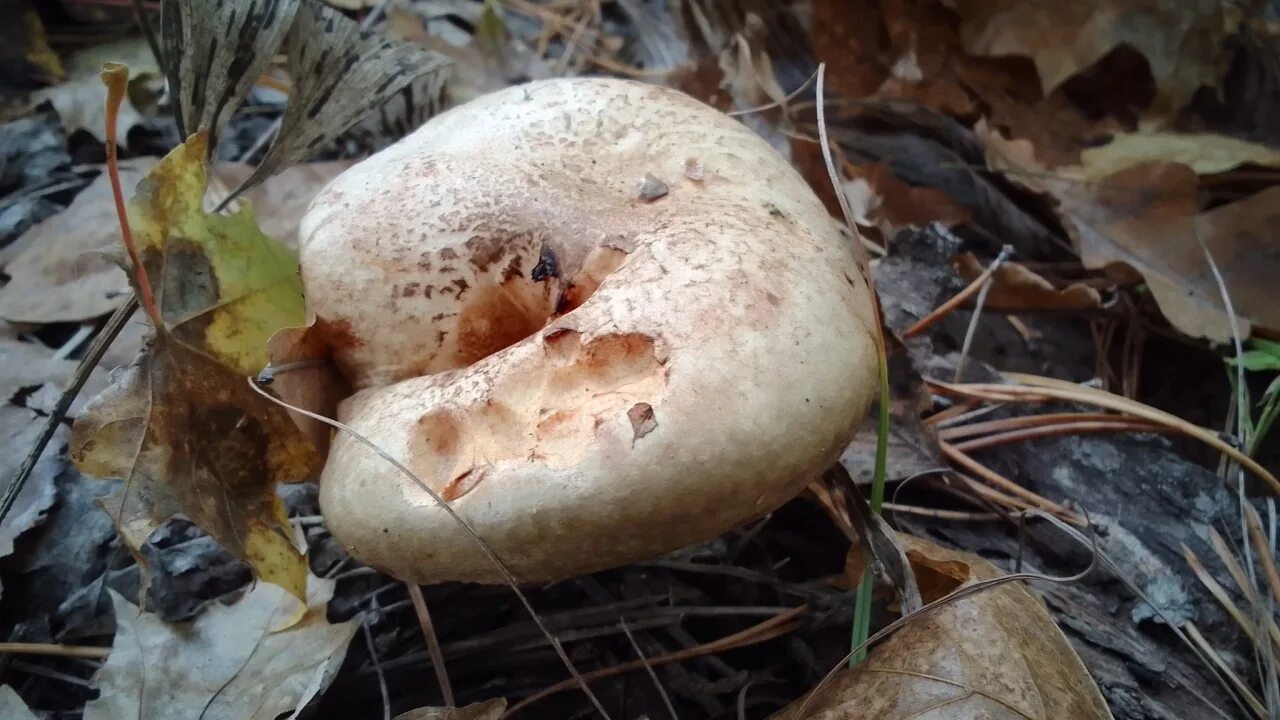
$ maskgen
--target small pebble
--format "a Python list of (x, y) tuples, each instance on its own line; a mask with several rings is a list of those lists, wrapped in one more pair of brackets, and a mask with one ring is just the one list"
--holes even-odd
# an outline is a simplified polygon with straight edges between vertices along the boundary
[(668, 185), (650, 173), (646, 173), (640, 188), (639, 195), (640, 199), (646, 202), (652, 202), (668, 194), (669, 190)]
[(686, 159), (684, 166), (684, 175), (689, 179), (696, 182), (701, 182), (704, 178), (704, 169), (702, 161), (697, 158), (691, 157)]

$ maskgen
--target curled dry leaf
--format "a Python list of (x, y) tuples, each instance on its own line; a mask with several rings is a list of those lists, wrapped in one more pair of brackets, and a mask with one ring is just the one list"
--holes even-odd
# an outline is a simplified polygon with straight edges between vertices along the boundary
[(325, 606), (332, 594), (334, 581), (310, 578), (305, 616), (288, 630), (275, 631), (288, 616), (296, 614), (298, 601), (278, 587), (261, 582), (233, 605), (211, 604), (192, 624), (168, 624), (152, 613), (144, 612), (111, 590), (117, 629), (108, 661), (94, 676), (94, 685), (102, 694), (85, 707), (84, 720), (189, 720), (221, 718), (240, 720), (272, 720), (292, 711), (291, 718), (328, 685), (344, 659), (349, 641), (358, 627), (356, 620), (332, 625), (325, 618)]
[(1280, 329), (1280, 305), (1274, 302), (1274, 279), (1280, 271), (1280, 261), (1271, 250), (1280, 188), (1272, 188), (1245, 199), (1197, 215), (1198, 178), (1192, 169), (1179, 163), (1149, 162), (1117, 172), (1094, 184), (1052, 180), (1068, 228), (1087, 267), (1097, 268), (1123, 262), (1140, 272), (1165, 316), (1184, 333), (1225, 343), (1232, 335), (1221, 290), (1204, 253), (1208, 250), (1221, 273), (1235, 312), (1242, 324), (1238, 332), (1248, 336), (1252, 324)]
[[(1022, 584), (1009, 583), (960, 599), (916, 618), (873, 649), (862, 666), (842, 672), (807, 701), (801, 699), (774, 716), (774, 720), (902, 720), (935, 715), (953, 720), (1104, 720), (1112, 717), (1089, 673), (1037, 595)], [(977, 555), (949, 550), (918, 538), (900, 535), (925, 602), (933, 602), (959, 588), (1005, 574)]]
[(267, 342), (277, 330), (306, 322), (296, 254), (261, 233), (248, 207), (233, 215), (207, 215), (201, 207), (206, 188), (206, 139), (198, 134), (165, 157), (140, 184), (129, 208), (130, 221), (162, 323), (149, 347), (119, 381), (90, 404), (74, 427), (70, 454), (85, 473), (127, 479), (119, 491), (102, 501), (135, 554), (160, 521), (182, 512), (229, 551), (251, 565), (260, 577), (302, 597), (307, 566), (293, 543), (284, 508), (274, 490), (278, 482), (303, 480), (317, 471), (321, 458), (285, 411), (256, 394), (245, 382), (267, 364)]
[(1137, 132), (1116, 135), (1106, 144), (1084, 150), (1080, 155), (1085, 178), (1096, 180), (1103, 179), (1115, 173), (1145, 162), (1168, 162), (1186, 165), (1198, 174), (1203, 175), (1223, 172), (1247, 164), (1280, 167), (1280, 150), (1226, 136), (1207, 133)]
[[(998, 310), (1086, 310), (1099, 308), (1103, 302), (1096, 289), (1081, 283), (1074, 283), (1062, 288), (1055, 287), (1053, 283), (1021, 264), (1008, 262), (1000, 266), (994, 274), (985, 301), (987, 307)], [(961, 278), (970, 283), (980, 276), (985, 268), (972, 253), (964, 253), (953, 259), (953, 264)]]
[[(298, 7), (286, 40), (288, 70), (295, 84), (278, 133), (256, 171), (242, 184), (237, 193), (262, 182), (277, 171), (300, 160), (353, 125), (359, 119), (420, 78), (429, 77), (441, 85), (451, 62), (442, 55), (403, 43), (391, 43), (380, 37), (362, 32), (357, 24), (334, 9), (312, 2), (302, 2)], [(428, 95), (439, 94), (429, 90)]]
[(262, 2), (244, 2), (240, 0), (219, 0), (194, 4), (179, 0), (164, 0), (161, 6), (161, 38), (165, 57), (171, 59), (166, 68), (171, 93), (175, 100), (179, 132), (184, 136), (203, 129), (209, 133), (209, 148), (214, 148), (221, 132), (252, 85), (267, 67), (288, 31), (300, 0), (266, 0)]
[(1189, 0), (1178, 4), (1176, 13), (1160, 3), (1143, 0), (1108, 0), (1096, 3), (1062, 2), (1027, 2), (1023, 0), (942, 0), (960, 16), (960, 33), (965, 51), (973, 55), (990, 57), (1023, 56), (1033, 60), (1046, 95), (1070, 78), (1086, 70), (1122, 44), (1134, 48), (1146, 59), (1150, 72), (1167, 109), (1181, 108), (1201, 86), (1214, 84), (1225, 70), (1228, 59), (1224, 41), (1239, 27), (1243, 12), (1219, 0)]
[(499, 720), (508, 707), (505, 699), (499, 698), (476, 703), (459, 708), (441, 707), (427, 707), (415, 709), (396, 716), (395, 720)]
[(1222, 343), (1232, 334), (1220, 288), (1204, 252), (1208, 250), (1221, 273), (1244, 336), (1254, 325), (1280, 329), (1280, 306), (1273, 301), (1273, 279), (1280, 274), (1280, 260), (1273, 251), (1271, 237), (1277, 222), (1276, 200), (1280, 189), (1274, 186), (1240, 200), (1206, 210), (1200, 208), (1206, 177), (1196, 173), (1226, 171), (1245, 163), (1264, 164), (1275, 161), (1275, 153), (1259, 146), (1228, 139), (1153, 133), (1122, 137), (1082, 157), (1086, 164), (1044, 173), (1024, 141), (1008, 140), (985, 127), (981, 129), (993, 166), (1019, 169), (1015, 176), (1022, 184), (1053, 196), (1060, 216), (1086, 267), (1114, 269), (1125, 265), (1140, 273), (1164, 315), (1182, 332)]
[(79, 130), (86, 131), (100, 141), (105, 137), (105, 111), (107, 91), (99, 76), (103, 62), (118, 62), (130, 67), (130, 93), (121, 104), (117, 123), (119, 130), (118, 142), (123, 147), (128, 147), (128, 130), (144, 123), (144, 115), (129, 96), (145, 95), (145, 92), (132, 92), (146, 88), (153, 79), (158, 80), (159, 69), (144, 38), (134, 37), (84, 48), (73, 53), (66, 59), (67, 77), (65, 82), (33, 93), (31, 97), (33, 105), (47, 101), (51, 103), (69, 135)]

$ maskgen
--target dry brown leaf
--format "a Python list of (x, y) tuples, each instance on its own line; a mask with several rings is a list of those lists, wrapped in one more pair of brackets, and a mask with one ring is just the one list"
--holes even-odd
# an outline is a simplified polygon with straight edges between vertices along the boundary
[(1222, 135), (1206, 133), (1137, 132), (1117, 135), (1107, 144), (1084, 150), (1080, 156), (1085, 178), (1097, 180), (1145, 162), (1168, 162), (1186, 165), (1200, 175), (1219, 173), (1246, 164), (1280, 167), (1280, 150)]
[[(21, 248), (5, 266), (5, 273), (14, 278), (0, 290), (0, 318), (17, 322), (43, 323), (87, 320), (110, 313), (127, 297), (128, 280), (112, 259), (121, 253), (122, 244), (108, 177), (104, 172), (77, 196), (66, 210), (32, 227), (13, 244)], [(246, 193), (241, 199), (249, 201), (264, 232), (291, 247), (297, 247), (296, 230), (310, 200), (326, 183), (352, 164), (346, 160), (293, 166)], [(226, 186), (237, 187), (252, 171), (250, 167), (227, 162), (216, 167), (214, 173)], [(142, 159), (120, 169), (123, 187), (132, 189), (154, 164), (154, 159)]]
[[(33, 226), (15, 242), (22, 250), (6, 263), (4, 270), (12, 279), (0, 291), (0, 317), (15, 322), (47, 323), (88, 320), (112, 312), (128, 295), (128, 282), (124, 273), (112, 260), (121, 252), (122, 244), (109, 180), (105, 171), (78, 194), (67, 209)], [(147, 161), (120, 168), (121, 183), (127, 188), (135, 185), (154, 162)]]
[(1022, 58), (977, 58), (962, 55), (955, 60), (954, 71), (964, 86), (985, 104), (984, 117), (977, 121), (1001, 130), (1006, 136), (1030, 141), (1033, 155), (1046, 167), (1078, 164), (1081, 151), (1094, 145), (1119, 129), (1119, 124), (1112, 119), (1088, 117), (1059, 90), (1045, 95), (1042, 91), (1033, 67)]
[[(104, 62), (119, 62), (127, 65), (131, 72), (130, 88), (135, 89), (144, 87), (153, 78), (158, 78), (159, 70), (145, 40), (139, 36), (107, 43), (97, 44), (74, 52), (67, 58), (67, 81), (39, 91), (31, 95), (33, 105), (49, 100), (59, 116), (68, 135), (82, 129), (101, 141), (105, 136), (105, 110), (107, 90), (98, 76)], [(119, 145), (128, 148), (128, 130), (143, 123), (144, 117), (127, 94), (120, 107), (117, 124)]]
[[(1100, 308), (1102, 301), (1098, 290), (1080, 283), (1075, 283), (1059, 289), (1048, 280), (1023, 265), (1016, 263), (1004, 263), (995, 272), (985, 300), (986, 307), (997, 310), (1025, 311), (1030, 310), (1086, 310)], [(972, 253), (963, 253), (954, 259), (953, 264), (961, 278), (970, 283), (981, 275), (985, 268)]]
[(854, 208), (860, 222), (878, 228), (885, 237), (893, 237), (899, 229), (920, 228), (936, 221), (949, 228), (972, 220), (972, 213), (946, 193), (935, 188), (909, 186), (903, 182), (883, 162), (869, 165), (853, 165), (846, 168), (850, 180), (841, 185), (851, 201), (857, 201)]
[(328, 685), (342, 663), (349, 642), (358, 626), (355, 620), (332, 625), (325, 618), (325, 606), (332, 594), (334, 581), (309, 578), (306, 614), (300, 622), (284, 631), (275, 632), (299, 602), (277, 586), (261, 582), (230, 607), (213, 602), (193, 623), (175, 625), (167, 623), (154, 614), (143, 612), (111, 590), (117, 630), (107, 662), (94, 677), (94, 685), (102, 694), (85, 707), (84, 720), (190, 720), (220, 718), (240, 720), (271, 720), (293, 711), (292, 717)]
[[(1280, 188), (1272, 187), (1235, 202), (1200, 212), (1205, 178), (1197, 175), (1196, 168), (1209, 172), (1228, 170), (1244, 163), (1267, 164), (1270, 152), (1264, 147), (1218, 136), (1139, 133), (1118, 137), (1113, 148), (1105, 146), (1084, 156), (1089, 164), (1045, 172), (1025, 140), (1008, 140), (981, 122), (975, 130), (983, 140), (991, 167), (1011, 170), (1010, 177), (1057, 200), (1059, 215), (1087, 268), (1102, 268), (1118, 279), (1136, 271), (1146, 283), (1163, 314), (1183, 333), (1223, 343), (1232, 337), (1221, 290), (1204, 254), (1207, 247), (1220, 271), (1245, 337), (1254, 325), (1273, 329), (1280, 326), (1280, 304), (1274, 303), (1273, 279), (1280, 275), (1280, 259), (1273, 250)], [(1138, 163), (1101, 175), (1132, 160)]]
[[(931, 716), (956, 720), (1099, 720), (1112, 718), (1091, 676), (1037, 595), (1022, 584), (1008, 583), (956, 601), (916, 618), (872, 650), (865, 662), (854, 670), (844, 670), (807, 702), (799, 700), (773, 717), (777, 720), (901, 720)], [(977, 555), (949, 550), (914, 537), (898, 535), (905, 547), (924, 600), (930, 603), (954, 589), (1005, 574)]]
[(1273, 188), (1197, 216), (1198, 176), (1189, 166), (1152, 161), (1110, 175), (1097, 184), (1048, 179), (1050, 190), (1060, 201), (1064, 219), (1087, 268), (1098, 268), (1123, 262), (1141, 273), (1165, 316), (1184, 333), (1223, 343), (1232, 337), (1219, 285), (1204, 254), (1207, 248), (1221, 272), (1236, 315), (1242, 322), (1239, 332), (1247, 336), (1252, 325), (1280, 329), (1280, 304), (1275, 302), (1274, 281), (1280, 274), (1280, 258), (1275, 254), (1272, 234), (1280, 219), (1280, 188)]
[(409, 711), (396, 716), (394, 720), (498, 720), (506, 710), (507, 704), (505, 699), (499, 698), (476, 703), (459, 708), (441, 707), (425, 707)]
[(1239, 27), (1243, 14), (1220, 0), (1186, 0), (1176, 5), (1176, 12), (1166, 5), (1145, 0), (1109, 0), (1099, 3), (1011, 0), (943, 0), (961, 17), (960, 32), (965, 50), (971, 54), (985, 57), (1022, 56), (1033, 59), (1045, 94), (1051, 92), (1067, 80), (1085, 70), (1122, 44), (1136, 49), (1146, 59), (1166, 111), (1183, 107), (1200, 87), (1215, 84), (1226, 69), (1225, 39)]

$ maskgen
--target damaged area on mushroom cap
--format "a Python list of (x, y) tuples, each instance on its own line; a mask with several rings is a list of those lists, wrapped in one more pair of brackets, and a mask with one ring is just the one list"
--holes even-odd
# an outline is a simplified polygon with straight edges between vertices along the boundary
[[(344, 404), (339, 416), (394, 455), (457, 507), (523, 579), (537, 581), (601, 569), (710, 537), (788, 498), (853, 428), (875, 381), (851, 303), (863, 301), (841, 273), (858, 271), (821, 203), (778, 155), (743, 126), (674, 91), (613, 80), (576, 79), (532, 83), (435, 118), (344, 191), (350, 207), (303, 256), (304, 277), (345, 283), (316, 314), (360, 331), (359, 355), (374, 364), (399, 353), (412, 358)], [(369, 505), (332, 526), (338, 539), (360, 548), (358, 555), (409, 579), (495, 582), (500, 578), (427, 494), (373, 456), (340, 439), (321, 485), (330, 507)], [(608, 547), (587, 559), (568, 552), (585, 534)], [(799, 440), (774, 432), (764, 418), (805, 432)], [(381, 528), (397, 528), (397, 547), (384, 547)], [(354, 307), (362, 292), (377, 298), (377, 307)], [(797, 391), (824, 401), (794, 404)], [(412, 171), (431, 157), (431, 177)], [(405, 184), (374, 182), (379, 177), (406, 178)], [(705, 427), (708, 437), (681, 446)], [(338, 250), (358, 246), (355, 258)]]
[(568, 468), (582, 461), (598, 443), (607, 441), (603, 433), (624, 430), (627, 447), (657, 427), (656, 413), (666, 389), (669, 366), (666, 354), (654, 337), (639, 333), (609, 333), (586, 339), (576, 330), (561, 328), (545, 332), (541, 337), (546, 363), (527, 363), (517, 372), (503, 377), (486, 393), (461, 406), (429, 410), (418, 419), (409, 439), (407, 465), (449, 500), (459, 499), (477, 487), (493, 469), (508, 461), (537, 463), (552, 468)]

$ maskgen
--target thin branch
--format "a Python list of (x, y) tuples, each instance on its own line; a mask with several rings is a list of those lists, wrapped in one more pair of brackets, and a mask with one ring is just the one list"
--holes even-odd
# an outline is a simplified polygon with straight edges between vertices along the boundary
[(104, 659), (109, 655), (111, 648), (103, 647), (70, 645), (47, 643), (5, 642), (0, 644), (0, 654), (21, 654), (95, 659), (99, 660)]
[(619, 622), (622, 629), (655, 686), (670, 715), (673, 720), (679, 720), (679, 717), (667, 692), (636, 640), (624, 618)]
[(442, 651), (433, 624), (431, 617), (420, 587), (416, 583), (406, 582), (407, 587), (421, 628), (425, 639), (436, 677), (445, 705), (449, 707), (456, 707), (454, 695), (446, 668)]
[(56, 405), (45, 420), (41, 433), (0, 501), (0, 523), (12, 509), (20, 492), (29, 478), (48, 444), (97, 364), (138, 307), (137, 297), (131, 294), (127, 302), (116, 309), (79, 364), (71, 381), (60, 397)]
[(961, 351), (953, 377), (954, 382), (960, 382), (967, 363), (971, 346), (986, 299), (994, 280), (994, 274), (1012, 253), (1012, 247), (1006, 244), (999, 254), (983, 274), (987, 276), (980, 289), (964, 338)]

